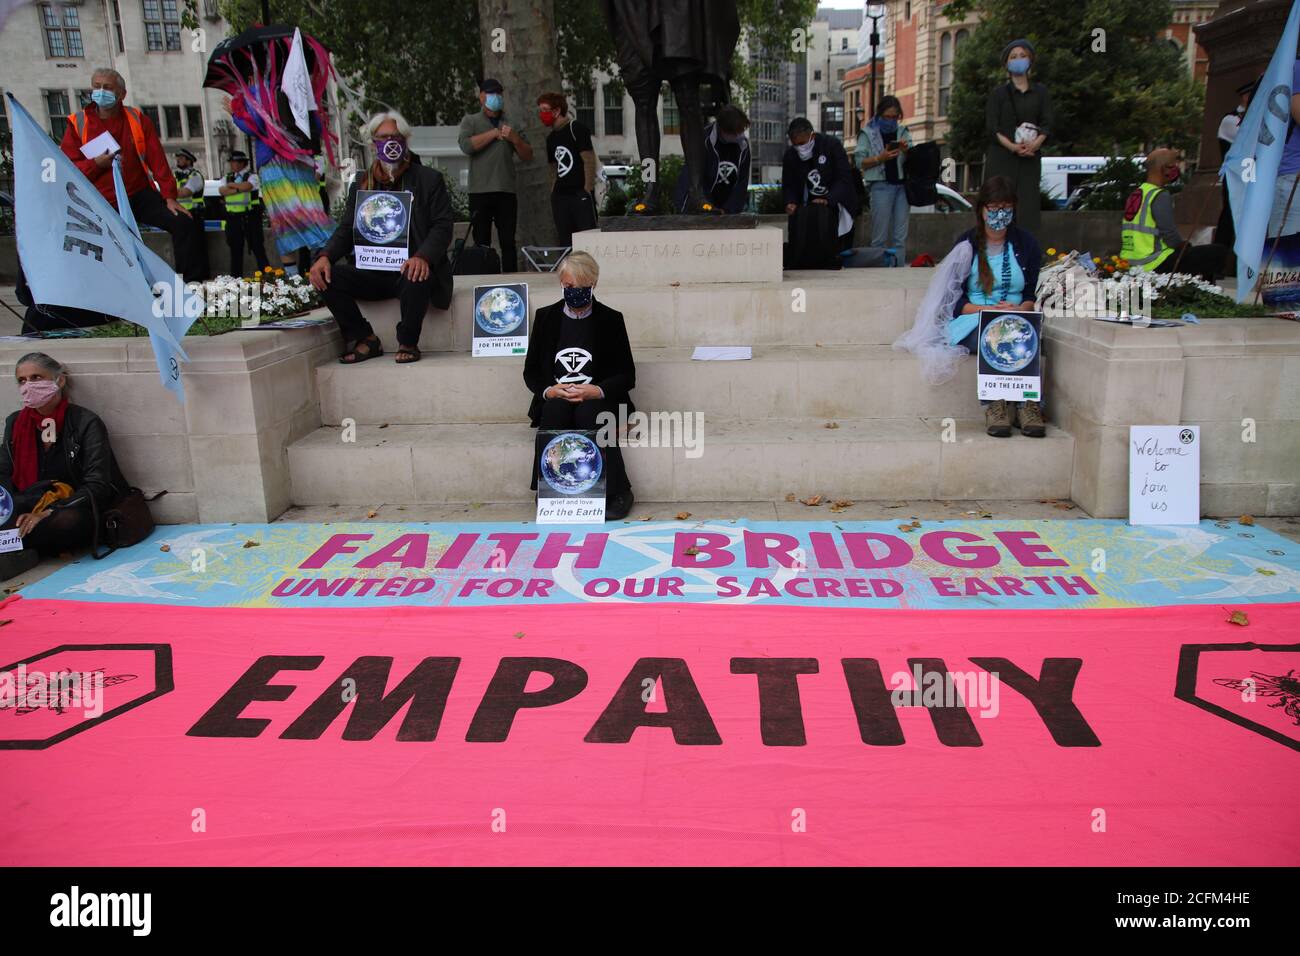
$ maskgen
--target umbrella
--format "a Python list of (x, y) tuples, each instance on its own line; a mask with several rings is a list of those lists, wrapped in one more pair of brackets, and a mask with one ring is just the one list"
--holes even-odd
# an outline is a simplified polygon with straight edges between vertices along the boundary
[[(246, 83), (253, 79), (255, 71), (264, 77), (287, 59), (296, 27), (292, 25), (254, 26), (234, 36), (223, 39), (214, 49), (209, 59), (203, 87), (223, 90), (234, 95), (242, 90), (237, 77)], [(315, 38), (304, 32), (302, 36), (305, 59), (315, 89), (319, 76), (319, 85), (323, 87), (329, 68), (329, 50)]]

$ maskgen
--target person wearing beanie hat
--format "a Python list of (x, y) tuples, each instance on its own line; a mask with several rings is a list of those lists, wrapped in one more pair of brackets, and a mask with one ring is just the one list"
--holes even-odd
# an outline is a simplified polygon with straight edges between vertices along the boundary
[(990, 92), (986, 105), (986, 130), (988, 141), (984, 174), (986, 179), (996, 176), (1006, 177), (1016, 186), (1016, 222), (1030, 232), (1038, 231), (1041, 220), (1040, 182), (1041, 178), (1041, 148), (1050, 133), (1054, 120), (1050, 97), (1046, 86), (1029, 78), (1037, 56), (1034, 45), (1026, 38), (1017, 38), (1006, 44), (1001, 55), (1001, 61), (1008, 74), (1008, 81), (997, 86)]

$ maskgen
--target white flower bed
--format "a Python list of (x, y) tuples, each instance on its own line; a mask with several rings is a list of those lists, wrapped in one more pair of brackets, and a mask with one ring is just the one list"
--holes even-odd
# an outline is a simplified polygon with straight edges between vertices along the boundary
[(1225, 296), (1222, 288), (1197, 276), (1183, 273), (1155, 273), (1136, 270), (1105, 274), (1099, 265), (1093, 272), (1083, 266), (1081, 253), (1073, 251), (1040, 271), (1036, 293), (1038, 303), (1052, 302), (1051, 311), (1061, 314), (1074, 314), (1079, 304), (1155, 302), (1171, 289), (1189, 286), (1208, 293)]
[(255, 314), (262, 319), (276, 319), (300, 313), (321, 306), (320, 295), (303, 276), (284, 276), (258, 281), (223, 275), (202, 284), (202, 293), (206, 315), (245, 316)]

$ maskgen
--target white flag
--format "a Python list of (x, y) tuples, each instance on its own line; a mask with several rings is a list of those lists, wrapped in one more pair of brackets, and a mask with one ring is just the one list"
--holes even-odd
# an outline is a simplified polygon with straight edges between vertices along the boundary
[(296, 124), (305, 136), (311, 135), (308, 113), (316, 108), (312, 92), (310, 78), (306, 65), (300, 29), (295, 28), (291, 51), (285, 66), (281, 83), (281, 89), (287, 96)]

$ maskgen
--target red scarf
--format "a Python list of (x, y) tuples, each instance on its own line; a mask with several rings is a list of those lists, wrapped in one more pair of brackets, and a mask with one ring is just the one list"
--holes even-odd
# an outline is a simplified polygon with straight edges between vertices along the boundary
[(38, 481), (42, 423), (48, 419), (54, 419), (56, 436), (62, 434), (68, 401), (63, 396), (52, 413), (45, 415), (34, 409), (24, 406), (20, 411), (13, 430), (13, 468), (12, 477), (14, 488), (18, 491), (23, 491)]

